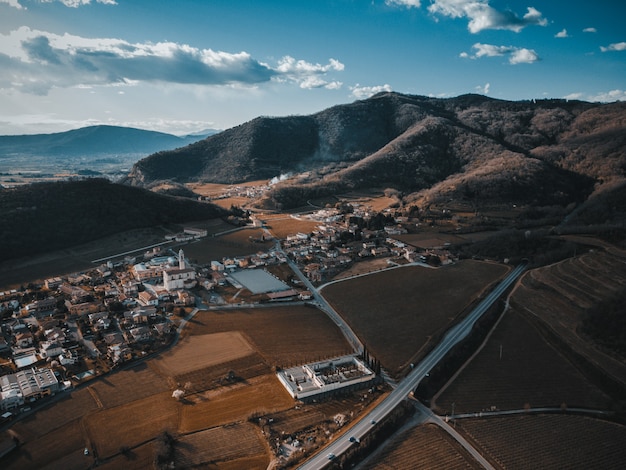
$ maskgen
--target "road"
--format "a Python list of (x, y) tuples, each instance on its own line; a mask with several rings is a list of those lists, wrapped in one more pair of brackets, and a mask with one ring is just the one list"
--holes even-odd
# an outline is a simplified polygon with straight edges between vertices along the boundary
[(467, 336), (475, 323), (522, 273), (526, 269), (526, 264), (521, 264), (512, 270), (506, 278), (484, 299), (472, 311), (469, 315), (458, 324), (450, 329), (439, 344), (418, 364), (412, 370), (385, 399), (352, 427), (349, 433), (344, 434), (312, 457), (298, 468), (302, 470), (316, 470), (322, 468), (328, 464), (330, 455), (338, 456), (344, 452), (354, 443), (350, 441), (350, 437), (361, 438), (383, 419), (418, 386), (420, 382), (429, 372), (451, 349), (455, 345)]
[(300, 270), (296, 263), (294, 263), (284, 251), (278, 239), (276, 241), (275, 251), (282, 253), (285, 257), (289, 266), (292, 270), (311, 293), (317, 306), (329, 316), (332, 320), (340, 329), (345, 337), (352, 347), (355, 352), (360, 353), (363, 351), (363, 345), (356, 335), (349, 326), (324, 298), (305, 275)]

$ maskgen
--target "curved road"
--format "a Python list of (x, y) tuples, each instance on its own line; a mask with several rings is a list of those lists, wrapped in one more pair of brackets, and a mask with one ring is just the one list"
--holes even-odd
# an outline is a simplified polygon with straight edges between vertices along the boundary
[(349, 433), (345, 433), (320, 451), (298, 468), (302, 470), (317, 470), (327, 465), (332, 456), (337, 456), (343, 453), (353, 444), (349, 437), (361, 438), (375, 426), (378, 422), (384, 418), (404, 399), (417, 387), (420, 382), (428, 373), (450, 350), (454, 346), (468, 335), (475, 323), (522, 273), (526, 269), (526, 264), (521, 264), (512, 270), (506, 278), (463, 320), (448, 331), (441, 342), (418, 364), (414, 368), (383, 401), (353, 426)]

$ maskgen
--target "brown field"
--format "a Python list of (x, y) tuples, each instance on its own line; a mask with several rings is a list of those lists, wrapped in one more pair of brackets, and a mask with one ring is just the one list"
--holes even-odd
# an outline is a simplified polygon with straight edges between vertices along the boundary
[(242, 335), (235, 331), (201, 335), (185, 336), (176, 347), (156, 357), (151, 363), (157, 366), (164, 375), (175, 376), (213, 365), (234, 360), (252, 354), (254, 350)]
[(213, 260), (221, 260), (225, 257), (242, 256), (251, 255), (266, 250), (273, 245), (273, 241), (257, 242), (252, 242), (253, 239), (261, 239), (264, 232), (260, 229), (256, 228), (244, 228), (222, 235), (215, 237), (207, 237), (193, 243), (184, 246), (185, 255), (195, 263), (206, 264)]
[[(578, 335), (578, 328), (585, 310), (599, 301), (610, 297), (626, 286), (626, 253), (607, 246), (605, 250), (600, 248), (546, 267), (532, 270), (523, 277), (521, 285), (514, 293), (511, 304), (521, 312), (534, 320), (546, 325), (553, 331), (573, 350), (589, 359), (592, 363), (614, 378), (626, 387), (626, 364), (604, 353), (588, 339)], [(588, 244), (594, 240), (586, 240)]]
[[(455, 403), (455, 412), (477, 412), (495, 406), (498, 410), (523, 409), (527, 404), (533, 407), (551, 406), (558, 407), (563, 403), (570, 407), (578, 407), (606, 409), (610, 399), (592, 384), (569, 362), (560, 353), (547, 343), (537, 330), (530, 325), (523, 316), (514, 311), (509, 311), (504, 316), (485, 346), (446, 388), (438, 395), (434, 397), (432, 405), (442, 414), (451, 412), (452, 403)], [(500, 359), (500, 347), (502, 347), (502, 355)]]
[(461, 236), (444, 233), (434, 232), (422, 232), (413, 234), (406, 234), (394, 236), (399, 240), (409, 245), (424, 249), (439, 247), (443, 247), (446, 243), (451, 244), (467, 243), (469, 241)]
[[(225, 462), (221, 462), (216, 465), (215, 468), (221, 470), (263, 470), (267, 468), (269, 464), (269, 459), (265, 456), (259, 456), (253, 457), (249, 457), (232, 460)], [(210, 465), (208, 468), (212, 468)]]
[(149, 442), (129, 450), (127, 456), (119, 454), (98, 464), (98, 470), (117, 470), (121, 469), (128, 470), (141, 470), (154, 468), (155, 449), (154, 442)]
[(568, 415), (523, 415), (523, 416), (457, 420), (456, 428), (468, 437), (471, 442), (499, 469), (539, 468), (544, 469), (587, 469), (594, 468), (606, 470), (622, 469), (626, 460), (626, 426), (587, 417)]
[(93, 413), (84, 418), (86, 429), (91, 442), (103, 459), (119, 452), (120, 447), (124, 446), (133, 447), (153, 439), (158, 434), (164, 430), (176, 431), (177, 427), (179, 412), (182, 405), (171, 397), (171, 391), (156, 394), (140, 400), (130, 401), (125, 405)]
[(379, 454), (362, 466), (362, 470), (377, 469), (383, 470), (404, 469), (425, 469), (458, 470), (465, 469), (469, 470), (482, 468), (453, 438), (439, 427), (433, 424), (423, 424), (404, 432), (396, 438)]
[(305, 233), (310, 233), (321, 223), (315, 221), (304, 219), (297, 219), (287, 215), (281, 214), (282, 215), (271, 216), (267, 215), (259, 218), (265, 221), (265, 225), (277, 239), (284, 239), (289, 235), (294, 235), (300, 232)]
[[(259, 354), (255, 353), (243, 357), (196, 370), (186, 373), (177, 375), (173, 378), (173, 382), (184, 388), (185, 392), (195, 393), (226, 386), (235, 385), (252, 378), (271, 373), (271, 368), (267, 365)], [(235, 374), (235, 379), (228, 379), (228, 376), (231, 371)]]
[(290, 435), (320, 424), (329, 417), (316, 407), (301, 406), (299, 410), (294, 408), (277, 413), (272, 413), (270, 417), (273, 419), (271, 426), (282, 434)]
[(262, 468), (266, 468), (269, 463), (265, 445), (261, 440), (255, 428), (250, 424), (237, 423), (232, 425), (209, 429), (184, 436), (177, 442), (177, 454), (176, 463), (183, 468), (191, 468), (203, 464), (232, 461), (241, 458), (260, 456), (264, 458), (265, 464)]
[(389, 268), (388, 258), (376, 258), (372, 259), (367, 259), (353, 263), (346, 269), (334, 276), (332, 280), (337, 280), (344, 279), (355, 276), (384, 270)]
[(71, 421), (33, 441), (24, 443), (21, 447), (19, 453), (11, 454), (10, 458), (3, 459), (3, 468), (20, 469), (41, 469), (47, 465), (51, 468), (87, 468), (92, 461), (92, 459), (83, 455), (83, 450), (88, 443), (82, 427), (80, 418)]
[(31, 440), (47, 434), (57, 429), (74, 420), (87, 414), (92, 411), (97, 409), (98, 405), (87, 389), (81, 389), (65, 396), (59, 400), (46, 407), (39, 412), (30, 415), (22, 419), (12, 427), (12, 431), (16, 433), (22, 442)]
[(293, 399), (280, 383), (274, 374), (270, 374), (252, 379), (241, 385), (230, 390), (224, 390), (215, 395), (210, 393), (190, 395), (186, 404), (182, 405), (179, 427), (180, 432), (187, 433), (247, 419), (252, 413), (260, 411), (267, 412), (279, 411), (292, 407), (294, 403)]
[(158, 393), (170, 390), (166, 379), (153, 370), (145, 363), (140, 363), (131, 368), (125, 369), (109, 375), (98, 380), (94, 380), (88, 387), (104, 408), (111, 408), (122, 405), (131, 401), (142, 399)]
[(425, 351), (489, 285), (501, 278), (508, 270), (507, 266), (473, 261), (465, 261), (437, 269), (411, 266), (377, 273), (332, 284), (323, 289), (323, 293), (374, 355), (391, 374), (398, 374)]
[(351, 348), (335, 324), (322, 312), (316, 309), (302, 306), (278, 306), (264, 308), (198, 312), (194, 318), (193, 323), (189, 324), (187, 335), (201, 335), (218, 332), (241, 331), (269, 365), (287, 366), (291, 364), (302, 363), (351, 352)]

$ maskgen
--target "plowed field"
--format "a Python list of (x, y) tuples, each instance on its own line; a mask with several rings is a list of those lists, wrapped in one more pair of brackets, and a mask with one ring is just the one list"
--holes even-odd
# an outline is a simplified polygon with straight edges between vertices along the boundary
[(529, 468), (554, 469), (587, 469), (594, 468), (606, 470), (621, 469), (626, 461), (626, 427), (619, 424), (581, 416), (563, 415), (529, 415), (523, 416), (480, 419), (457, 420), (456, 429), (467, 435), (472, 442), (499, 469), (525, 469)]
[(454, 402), (455, 413), (476, 412), (489, 409), (493, 406), (500, 410), (521, 409), (528, 404), (533, 407), (549, 406), (557, 408), (563, 403), (571, 407), (579, 407), (604, 409), (608, 406), (609, 398), (588, 381), (581, 373), (556, 350), (548, 344), (538, 331), (529, 324), (523, 316), (513, 311), (507, 312), (485, 346), (434, 401), (439, 412), (450, 413)]
[(608, 298), (616, 292), (626, 287), (626, 253), (610, 248), (596, 249), (584, 254), (553, 265), (531, 271), (525, 275), (520, 286), (515, 292), (512, 298), (512, 305), (519, 311), (540, 322), (556, 334), (574, 351), (586, 357), (593, 364), (626, 386), (626, 364), (601, 351), (590, 339), (579, 336), (578, 330), (584, 310), (600, 300)]
[(340, 331), (326, 315), (317, 309), (300, 306), (279, 306), (264, 308), (199, 312), (194, 318), (194, 322), (188, 326), (190, 335), (202, 335), (213, 332), (240, 331), (269, 364), (283, 366), (302, 363), (352, 352)]
[(472, 261), (464, 261), (456, 264), (436, 269), (413, 266), (390, 270), (335, 283), (324, 288), (323, 294), (348, 323), (373, 354), (390, 373), (397, 375), (424, 352), (427, 347), (434, 345), (434, 340), (452, 325), (463, 311), (490, 285), (502, 277), (509, 268), (502, 265)]
[(434, 470), (439, 469), (444, 470), (479, 469), (483, 468), (447, 434), (436, 425), (428, 424), (410, 429), (399, 436), (379, 454), (372, 460), (362, 466), (363, 470), (424, 469)]

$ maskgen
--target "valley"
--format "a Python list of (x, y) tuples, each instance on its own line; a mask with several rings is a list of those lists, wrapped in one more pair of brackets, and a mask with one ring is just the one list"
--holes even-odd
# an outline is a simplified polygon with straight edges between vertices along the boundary
[[(520, 468), (520, 462), (542, 462), (549, 468), (586, 468), (595, 460), (612, 469), (622, 463), (626, 372), (619, 337), (607, 338), (607, 324), (620, 318), (614, 299), (622, 298), (626, 281), (624, 182), (622, 136), (606, 123), (622, 113), (622, 106), (557, 101), (508, 103), (469, 95), (448, 100), (384, 93), (363, 101), (298, 118), (260, 118), (192, 145), (143, 158), (119, 184), (111, 178), (76, 178), (39, 168), (37, 178), (5, 171), (13, 186), (1, 190), (4, 221), (0, 280), (2, 396), (2, 464), (15, 469), (54, 468), (348, 468), (424, 467), (433, 468)], [(579, 444), (581, 452), (569, 452), (570, 446), (590, 426), (598, 437)], [(27, 375), (48, 378), (34, 390), (19, 387)], [(362, 360), (364, 384), (349, 382)], [(589, 147), (600, 135), (611, 137), (602, 147)], [(25, 184), (50, 175), (63, 181)], [(519, 428), (527, 438), (523, 447), (513, 437)], [(298, 400), (292, 390), (308, 391), (321, 390)], [(575, 146), (588, 149), (583, 158), (574, 158)], [(358, 128), (359, 146), (349, 136)], [(601, 315), (605, 304), (616, 311)]]

